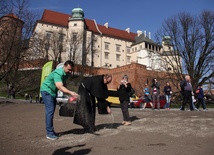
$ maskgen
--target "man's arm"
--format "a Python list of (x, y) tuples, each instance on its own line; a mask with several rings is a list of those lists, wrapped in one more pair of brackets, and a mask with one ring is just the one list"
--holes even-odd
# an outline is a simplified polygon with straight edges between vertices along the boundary
[(70, 94), (72, 96), (78, 96), (78, 94), (72, 91), (71, 91), (64, 86), (63, 87), (63, 83), (61, 82), (56, 82), (55, 84), (57, 88), (61, 91), (66, 94)]

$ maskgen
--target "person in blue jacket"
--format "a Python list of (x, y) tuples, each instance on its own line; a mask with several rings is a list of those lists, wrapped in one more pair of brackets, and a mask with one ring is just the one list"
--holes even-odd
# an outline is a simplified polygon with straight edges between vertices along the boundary
[(205, 112), (206, 110), (206, 106), (204, 98), (204, 93), (203, 89), (201, 85), (200, 84), (196, 90), (196, 94), (198, 101), (196, 105), (196, 107), (198, 110), (201, 104), (203, 109)]

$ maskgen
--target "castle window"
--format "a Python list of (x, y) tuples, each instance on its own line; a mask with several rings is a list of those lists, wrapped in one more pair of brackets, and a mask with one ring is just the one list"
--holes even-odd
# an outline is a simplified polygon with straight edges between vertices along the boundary
[(77, 33), (73, 33), (73, 42), (77, 41)]
[(127, 56), (127, 62), (130, 63), (131, 61), (131, 56)]
[(121, 51), (121, 45), (116, 44), (116, 51), (119, 52)]
[(52, 32), (47, 31), (46, 34), (46, 39), (49, 40), (51, 39)]
[(63, 42), (64, 38), (64, 34), (59, 34), (59, 41), (62, 42)]
[(120, 56), (120, 54), (116, 54), (116, 61), (120, 61), (121, 54)]
[(105, 59), (109, 59), (109, 52), (105, 52), (104, 55), (105, 53)]
[(109, 50), (109, 47), (110, 43), (105, 42), (105, 50)]
[(148, 48), (148, 44), (146, 42), (145, 44), (145, 48), (147, 49)]
[(130, 53), (130, 47), (126, 47), (126, 52), (129, 53)]

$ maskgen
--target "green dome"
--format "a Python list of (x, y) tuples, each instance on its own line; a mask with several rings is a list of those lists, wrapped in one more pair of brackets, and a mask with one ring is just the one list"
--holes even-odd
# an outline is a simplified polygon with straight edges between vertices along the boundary
[(84, 13), (82, 8), (74, 8), (72, 11), (72, 18), (75, 19), (80, 19), (84, 18)]

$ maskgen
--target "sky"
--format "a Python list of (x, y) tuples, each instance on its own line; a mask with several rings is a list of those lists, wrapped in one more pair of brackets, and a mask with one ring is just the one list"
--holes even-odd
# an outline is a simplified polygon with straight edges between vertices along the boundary
[(116, 28), (123, 30), (130, 27), (130, 31), (135, 33), (139, 30), (144, 31), (148, 34), (150, 32), (152, 37), (158, 29), (160, 29), (163, 22), (167, 19), (179, 13), (184, 12), (190, 13), (193, 15), (199, 15), (202, 11), (207, 10), (214, 11), (214, 0), (106, 0), (108, 1), (102, 0), (29, 0), (30, 4), (30, 10), (34, 11), (42, 15), (44, 9), (51, 10), (67, 14), (71, 14), (73, 8), (82, 8), (84, 12), (85, 18), (93, 20), (95, 19), (97, 24), (104, 25), (107, 21), (110, 27)]

